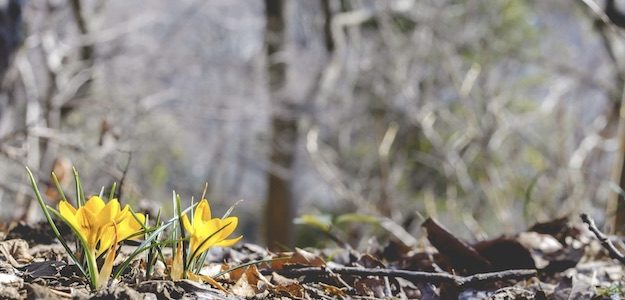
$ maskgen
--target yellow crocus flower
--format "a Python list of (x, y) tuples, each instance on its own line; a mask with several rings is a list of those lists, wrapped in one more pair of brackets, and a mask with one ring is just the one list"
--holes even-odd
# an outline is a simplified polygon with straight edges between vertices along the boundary
[(238, 221), (238, 217), (228, 217), (223, 219), (219, 218), (211, 218), (211, 210), (207, 199), (202, 199), (195, 209), (192, 222), (186, 215), (182, 215), (183, 225), (190, 237), (190, 256), (188, 260), (194, 259), (193, 255), (198, 255), (206, 251), (211, 247), (216, 246), (226, 247), (231, 246), (241, 240), (242, 236), (231, 239), (227, 239), (234, 231), (237, 227)]
[[(63, 198), (58, 205), (58, 211), (46, 205), (37, 186), (36, 181), (31, 171), (26, 168), (37, 200), (47, 220), (53, 231), (67, 252), (72, 261), (76, 263), (81, 273), (86, 276), (92, 289), (97, 289), (107, 282), (111, 276), (119, 242), (131, 238), (140, 238), (145, 231), (146, 217), (142, 214), (134, 214), (128, 205), (122, 208), (118, 200), (113, 199), (106, 203), (99, 197), (93, 196), (81, 206), (76, 208), (67, 201), (60, 188), (56, 175), (52, 173), (56, 185)], [(60, 234), (56, 225), (52, 218), (51, 213), (58, 217), (69, 226), (77, 237), (80, 246), (77, 250), (79, 255), (75, 255), (64, 237)], [(120, 267), (115, 274), (117, 278), (134, 257), (148, 248), (142, 248), (136, 250)], [(78, 191), (79, 193), (82, 189), (77, 171), (73, 169)], [(98, 256), (103, 256), (103, 264), (98, 264)], [(112, 194), (116, 186), (113, 184)], [(151, 236), (150, 242), (156, 237)]]
[(118, 199), (114, 199), (105, 204), (101, 197), (93, 196), (82, 206), (77, 209), (64, 200), (59, 203), (59, 212), (63, 218), (65, 218), (70, 225), (76, 229), (81, 236), (86, 242), (89, 250), (96, 250), (99, 241), (108, 247), (99, 246), (98, 255), (104, 252), (112, 244), (112, 241), (100, 241), (106, 229), (112, 225), (120, 223), (128, 214), (129, 207), (127, 206), (121, 211)]
[(64, 219), (76, 232), (85, 241), (86, 253), (87, 257), (97, 269), (95, 259), (103, 253), (107, 251), (105, 262), (94, 285), (98, 287), (106, 281), (110, 275), (116, 253), (116, 244), (126, 239), (136, 236), (143, 228), (137, 219), (144, 224), (146, 217), (142, 214), (135, 214), (137, 218), (133, 217), (127, 204), (122, 210), (117, 199), (113, 199), (106, 203), (98, 196), (93, 196), (82, 206), (77, 209), (63, 199), (59, 204), (59, 213)]

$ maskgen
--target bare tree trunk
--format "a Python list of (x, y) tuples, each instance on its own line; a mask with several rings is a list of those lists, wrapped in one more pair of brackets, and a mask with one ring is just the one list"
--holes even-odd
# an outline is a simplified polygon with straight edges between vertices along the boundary
[(276, 55), (284, 49), (286, 37), (284, 0), (265, 0), (266, 8), (266, 30), (265, 41), (267, 49), (267, 69), (272, 109), (271, 132), (272, 138), (270, 163), (273, 169), (278, 169), (279, 173), (273, 170), (269, 172), (267, 197), (265, 211), (265, 236), (267, 244), (272, 249), (291, 246), (293, 242), (292, 232), (293, 204), (291, 189), (292, 181), (288, 173), (292, 173), (296, 140), (297, 125), (296, 120), (292, 113), (288, 108), (288, 100), (284, 95), (284, 88), (286, 84), (286, 62), (276, 60)]
[(16, 0), (2, 2), (5, 4), (0, 9), (0, 80), (2, 79), (9, 65), (15, 51), (21, 43), (22, 39), (20, 31), (22, 21), (21, 2)]
[[(625, 105), (623, 105), (623, 101), (621, 101), (621, 105), (619, 113), (618, 130), (619, 149), (615, 156), (616, 162), (614, 165), (613, 182), (618, 183), (618, 185), (621, 189), (625, 189)], [(621, 234), (625, 232), (625, 198), (622, 192), (620, 193), (613, 193), (613, 197), (609, 201), (608, 213), (610, 216), (613, 212), (613, 218), (611, 222), (615, 233)]]
[(22, 42), (23, 36), (21, 33), (22, 23), (22, 9), (20, 0), (11, 0), (0, 7), (0, 101), (0, 136), (4, 136), (10, 131), (14, 129), (11, 124), (11, 119), (13, 115), (18, 113), (16, 108), (14, 87), (9, 86), (5, 77), (8, 68), (11, 64), (13, 60), (14, 54)]

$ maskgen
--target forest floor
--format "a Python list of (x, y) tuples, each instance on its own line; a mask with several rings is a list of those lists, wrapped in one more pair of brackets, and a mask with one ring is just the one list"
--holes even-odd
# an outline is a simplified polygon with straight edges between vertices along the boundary
[[(0, 299), (232, 299), (623, 299), (625, 293), (623, 259), (610, 240), (620, 247), (623, 240), (612, 237), (607, 241), (588, 218), (583, 221), (563, 218), (538, 224), (518, 234), (470, 244), (457, 238), (434, 220), (428, 219), (423, 224), (428, 237), (418, 247), (408, 247), (397, 241), (380, 244), (372, 243), (366, 251), (357, 251), (349, 247), (324, 249), (295, 249), (291, 252), (273, 253), (255, 244), (242, 244), (231, 248), (211, 250), (203, 273), (214, 276), (222, 271), (254, 261), (273, 259), (269, 262), (251, 264), (215, 278), (222, 290), (212, 285), (187, 280), (173, 281), (167, 279), (165, 264), (156, 264), (154, 276), (145, 279), (144, 260), (138, 259), (120, 280), (112, 282), (105, 288), (92, 292), (85, 281), (68, 262), (64, 250), (44, 225), (10, 224), (0, 234)], [(122, 255), (132, 250), (132, 246), (123, 246)]]

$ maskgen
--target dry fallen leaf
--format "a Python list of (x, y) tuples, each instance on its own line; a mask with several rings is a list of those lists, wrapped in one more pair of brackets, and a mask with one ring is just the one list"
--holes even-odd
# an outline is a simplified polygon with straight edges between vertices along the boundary
[(260, 291), (265, 290), (268, 286), (269, 288), (273, 287), (273, 284), (264, 276), (260, 273), (255, 265), (246, 268), (245, 276), (246, 275), (248, 281), (251, 285), (256, 286), (258, 291)]
[(305, 291), (302, 285), (295, 283), (297, 284), (293, 284), (284, 286), (277, 286), (273, 289), (277, 294), (290, 297), (291, 298), (299, 299), (304, 298), (305, 294)]
[(230, 280), (232, 280), (232, 282), (237, 282), (242, 276), (246, 272), (246, 268), (238, 268), (227, 273), (229, 277)]
[(271, 268), (271, 269), (275, 270), (279, 270), (283, 269), (285, 264), (292, 259), (293, 253), (294, 252), (280, 252), (282, 253), (278, 253), (275, 257), (273, 257), (274, 260), (270, 262)]
[[(278, 270), (283, 269), (286, 267), (300, 266), (311, 267), (324, 267), (326, 264), (325, 260), (320, 257), (320, 256), (299, 248), (295, 248), (295, 252), (287, 252), (279, 253), (277, 257), (274, 257), (275, 260), (271, 262), (271, 268), (274, 270)], [(285, 258), (283, 259), (275, 259), (277, 258)]]
[(311, 267), (323, 267), (327, 264), (321, 257), (305, 250), (296, 247), (296, 251), (293, 255), (291, 259), (288, 263), (301, 265)]
[(297, 280), (288, 278), (273, 272), (271, 276), (271, 283), (277, 286), (284, 286), (298, 283), (298, 281)]
[(242, 297), (249, 298), (254, 297), (257, 293), (257, 289), (249, 283), (248, 279), (246, 275), (247, 274), (243, 274), (231, 289), (231, 291), (234, 295)]
[(296, 280), (284, 277), (274, 272), (271, 276), (271, 282), (273, 285), (273, 289), (272, 289), (275, 293), (293, 298), (301, 298), (305, 296), (305, 291), (302, 285)]
[(22, 267), (28, 262), (32, 261), (33, 257), (28, 253), (29, 247), (28, 243), (24, 240), (18, 239), (13, 239), (11, 240), (7, 240), (0, 242), (0, 253), (9, 263), (15, 267)]

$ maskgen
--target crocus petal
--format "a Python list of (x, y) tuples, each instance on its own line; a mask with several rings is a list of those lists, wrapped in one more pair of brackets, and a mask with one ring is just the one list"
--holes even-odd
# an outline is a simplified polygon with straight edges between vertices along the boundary
[(215, 244), (215, 246), (224, 247), (229, 247), (235, 244), (241, 240), (243, 236), (239, 236), (239, 237), (232, 239), (223, 240)]
[(194, 252), (197, 248), (197, 254), (201, 253), (205, 251), (209, 248), (216, 242), (218, 238), (218, 233), (215, 232), (219, 229), (218, 225), (219, 219), (211, 219), (200, 227), (195, 224), (194, 223), (195, 233), (192, 237)]
[(60, 201), (58, 206), (59, 210), (59, 212), (67, 221), (71, 223), (71, 225), (77, 229), (79, 228), (79, 225), (76, 216), (76, 209), (72, 206), (66, 201), (62, 200), (63, 201)]
[(77, 211), (77, 220), (80, 226), (80, 230), (84, 235), (89, 249), (94, 250), (98, 241), (100, 232), (98, 232), (98, 228), (94, 227), (93, 224), (96, 220), (96, 216), (88, 210), (82, 206)]
[(115, 218), (120, 211), (120, 206), (119, 202), (115, 199), (113, 199), (106, 204), (100, 211), (96, 217), (96, 221), (92, 223), (95, 228), (101, 228), (110, 223), (114, 222)]
[(61, 200), (59, 203), (59, 210), (64, 217), (66, 217), (66, 215), (75, 215), (77, 211), (71, 204), (64, 200)]
[[(219, 219), (221, 224), (218, 230), (221, 229), (218, 234), (219, 237), (223, 239), (227, 237), (233, 233), (236, 228), (238, 224), (238, 218), (236, 217), (230, 217), (223, 219)], [(222, 229), (220, 228), (225, 227)]]
[(194, 226), (200, 226), (200, 227), (204, 225), (204, 223), (211, 219), (211, 211), (210, 206), (207, 200), (206, 199), (202, 199), (196, 208), (194, 212), (193, 221)]
[(194, 233), (195, 231), (193, 226), (189, 220), (186, 214), (182, 216), (183, 225), (185, 229), (189, 234), (190, 235), (194, 235)]
[(205, 251), (214, 246), (229, 236), (236, 228), (238, 222), (238, 218), (234, 217), (230, 217), (225, 219), (214, 218), (207, 223), (206, 229), (203, 233), (200, 242), (201, 246), (198, 245), (199, 248), (198, 253), (201, 253)]
[(93, 196), (82, 206), (94, 214), (98, 214), (105, 206), (105, 205), (104, 201), (99, 197), (97, 196)]
[(202, 211), (201, 219), (204, 220), (210, 220), (211, 218), (211, 209), (207, 199), (202, 199), (201, 203), (204, 204), (204, 208), (205, 207)]
[(116, 231), (114, 226), (109, 226), (103, 230), (103, 232), (100, 237), (100, 242), (98, 250), (95, 256), (99, 256), (110, 248), (113, 244), (116, 239), (115, 235)]
[[(199, 243), (198, 246), (199, 248), (201, 243), (203, 251), (206, 249), (207, 245), (209, 246), (213, 244), (219, 237), (220, 219), (214, 218), (202, 224), (194, 224), (194, 228), (195, 232), (194, 236), (198, 239)], [(208, 240), (205, 242), (203, 241)]]
[(86, 209), (85, 206), (78, 208), (77, 213), (77, 218), (81, 221), (83, 226), (89, 227), (93, 227), (93, 224), (96, 222), (98, 213), (95, 213), (87, 209)]
[[(202, 252), (198, 250), (198, 248), (203, 240), (200, 240), (196, 235), (192, 235), (190, 239), (190, 254), (193, 255), (195, 254), (196, 257), (198, 255)], [(194, 257), (191, 257), (188, 259), (192, 259)]]
[[(145, 215), (138, 213), (135, 214), (136, 218), (129, 212), (126, 217), (117, 225), (118, 233), (118, 240), (121, 241), (125, 240), (129, 238), (136, 239), (141, 237), (137, 234), (143, 230), (142, 224), (146, 223), (145, 222)], [(137, 218), (139, 221), (138, 223)]]
[[(207, 240), (205, 239), (199, 242), (195, 248), (199, 248), (196, 253), (198, 255), (206, 251), (210, 248), (214, 246), (216, 241), (215, 237), (212, 237)], [(205, 242), (203, 241), (206, 240)]]
[[(120, 211), (118, 211), (114, 218), (114, 223), (119, 223), (123, 220), (129, 216), (131, 217), (133, 217), (129, 215), (131, 214), (129, 205), (125, 205), (123, 209)], [(110, 201), (114, 201), (113, 200), (117, 201), (117, 199), (114, 199)]]
[(66, 201), (62, 200), (64, 201), (59, 202), (58, 208), (61, 215), (69, 224), (83, 239), (88, 240), (88, 230), (83, 226), (81, 220), (78, 218), (82, 216), (77, 214), (77, 210)]

